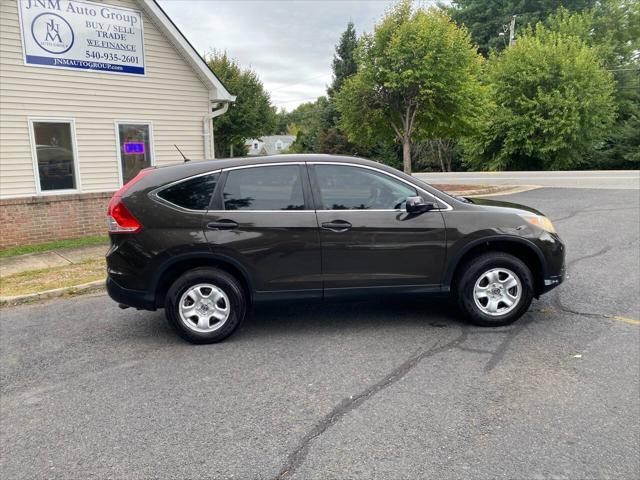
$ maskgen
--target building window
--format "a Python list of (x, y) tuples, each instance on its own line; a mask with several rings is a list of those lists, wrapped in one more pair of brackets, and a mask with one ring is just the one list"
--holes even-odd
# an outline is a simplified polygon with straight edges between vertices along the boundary
[(260, 147), (259, 146), (258, 142), (254, 142), (253, 145), (253, 149), (256, 150)]
[(134, 123), (116, 122), (117, 128), (119, 147), (119, 159), (122, 178), (122, 184), (125, 184), (136, 176), (140, 170), (151, 166), (155, 163), (153, 158), (151, 132), (151, 123)]
[(38, 190), (44, 192), (66, 190), (77, 190), (76, 156), (74, 149), (74, 141), (73, 122), (69, 120), (33, 120), (31, 123), (38, 180)]
[(280, 151), (281, 150), (282, 150), (283, 145), (281, 141), (278, 140), (276, 143), (276, 150)]

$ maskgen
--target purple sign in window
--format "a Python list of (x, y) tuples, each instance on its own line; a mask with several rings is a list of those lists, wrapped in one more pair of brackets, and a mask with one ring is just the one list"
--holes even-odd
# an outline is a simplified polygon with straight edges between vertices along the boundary
[(134, 154), (144, 154), (145, 152), (145, 146), (143, 142), (125, 142), (124, 145), (124, 153), (127, 154), (133, 155)]

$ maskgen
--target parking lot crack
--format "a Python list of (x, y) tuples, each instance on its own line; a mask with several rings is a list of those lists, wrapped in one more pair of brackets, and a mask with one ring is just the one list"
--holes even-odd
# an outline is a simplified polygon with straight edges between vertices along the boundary
[(371, 385), (356, 395), (344, 399), (317, 423), (313, 427), (301, 440), (288, 456), (285, 464), (278, 474), (273, 479), (280, 480), (290, 478), (303, 463), (307, 456), (312, 442), (323, 434), (346, 415), (359, 407), (380, 392), (395, 384), (403, 378), (423, 360), (456, 347), (465, 342), (467, 337), (467, 329), (463, 328), (461, 334), (454, 339), (442, 345), (437, 345), (427, 350), (417, 352), (386, 375), (379, 381)]
[(592, 209), (578, 210), (571, 211), (565, 215), (565, 216), (553, 219), (553, 223), (558, 223), (572, 218), (578, 215), (585, 214), (591, 214), (595, 212), (604, 213), (613, 211), (617, 212), (623, 210), (638, 210), (634, 207), (626, 208), (623, 207), (621, 208)]
[(518, 334), (522, 332), (529, 322), (530, 318), (525, 317), (512, 328), (505, 339), (500, 344), (485, 365), (484, 370), (485, 374), (491, 372), (504, 359), (505, 355), (509, 348), (512, 341), (516, 338)]

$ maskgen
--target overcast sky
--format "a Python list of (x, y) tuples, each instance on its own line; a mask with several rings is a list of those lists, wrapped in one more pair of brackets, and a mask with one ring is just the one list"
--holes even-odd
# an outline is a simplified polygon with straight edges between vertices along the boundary
[(226, 50), (230, 56), (237, 58), (241, 65), (250, 67), (256, 71), (271, 95), (274, 105), (290, 110), (301, 103), (313, 100), (324, 93), (331, 80), (331, 66), (335, 45), (350, 19), (354, 21), (357, 32), (370, 31), (393, 1), (389, 0), (314, 0), (298, 1), (181, 0), (158, 0), (162, 7), (200, 53), (213, 49)]

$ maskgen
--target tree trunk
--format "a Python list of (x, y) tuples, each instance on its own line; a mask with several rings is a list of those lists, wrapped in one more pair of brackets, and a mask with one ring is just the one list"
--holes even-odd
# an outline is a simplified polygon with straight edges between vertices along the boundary
[(436, 144), (437, 152), (440, 165), (442, 173), (443, 172), (445, 172), (445, 168), (442, 157), (442, 151), (440, 139), (435, 141)]
[(230, 147), (230, 158), (233, 158), (234, 156), (234, 147), (233, 142), (231, 142)]
[(412, 169), (411, 160), (411, 148), (410, 139), (406, 137), (402, 138), (403, 156), (403, 166), (405, 174), (411, 174)]
[(453, 149), (453, 143), (451, 140), (447, 140), (443, 142), (444, 147), (446, 147), (446, 152), (445, 161), (446, 169), (447, 173), (452, 171)]

